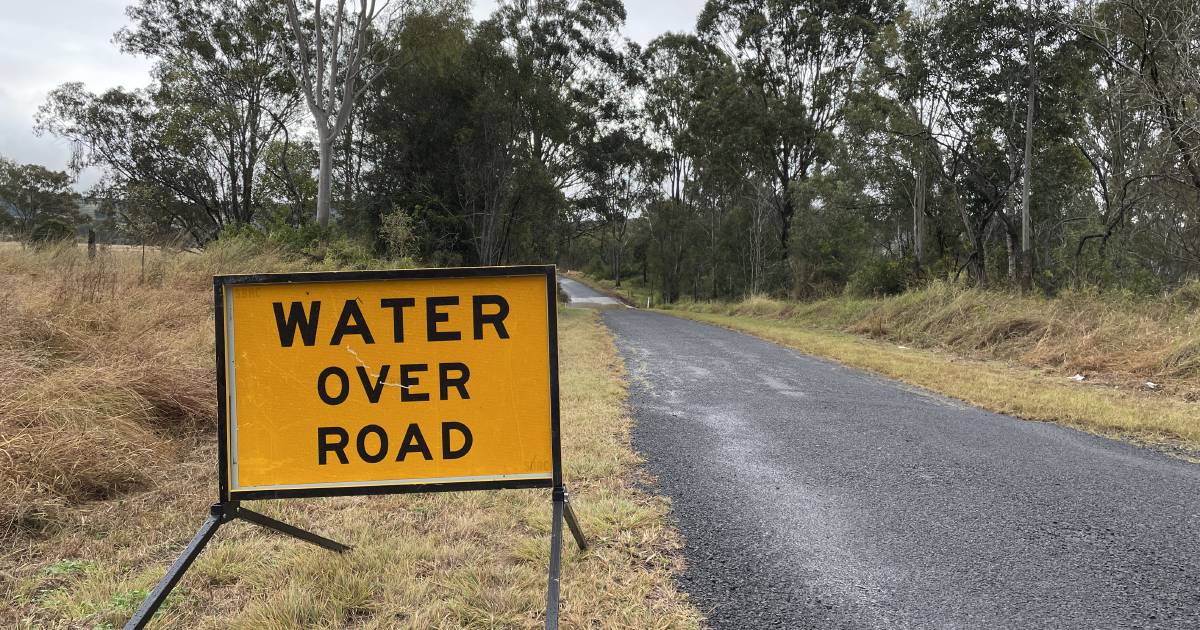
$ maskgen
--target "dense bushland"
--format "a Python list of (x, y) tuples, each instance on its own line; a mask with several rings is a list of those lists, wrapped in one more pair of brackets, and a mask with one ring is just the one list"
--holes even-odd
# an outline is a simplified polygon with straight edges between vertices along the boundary
[[(396, 11), (374, 16), (358, 91), (338, 133), (314, 137), (299, 61), (300, 38), (312, 45), (312, 24), (289, 21), (282, 1), (137, 0), (114, 43), (155, 63), (147, 89), (92, 92), (82, 83), (65, 83), (50, 94), (35, 124), (78, 148), (71, 165), (99, 167), (107, 176), (89, 193), (101, 237), (130, 243), (177, 241), (199, 244), (242, 229), (308, 234), (325, 220), (375, 255), (394, 250), (431, 265), (557, 262), (622, 283), (636, 277), (660, 300), (737, 300), (756, 294), (796, 298), (891, 294), (939, 280), (1047, 293), (1093, 287), (1155, 295), (1195, 280), (1200, 270), (1200, 56), (1200, 9), (1191, 0), (950, 0), (935, 3), (870, 0), (845, 6), (808, 0), (712, 0), (696, 16), (694, 33), (666, 33), (643, 44), (626, 39), (624, 3), (610, 0), (504, 0), (482, 21), (460, 0), (395, 3)], [(70, 201), (70, 174), (0, 161), (0, 230), (24, 238), (63, 231), (36, 226), (83, 220)], [(318, 189), (328, 212), (315, 220)], [(340, 26), (326, 4), (328, 29)], [(308, 17), (315, 6), (297, 2)]]

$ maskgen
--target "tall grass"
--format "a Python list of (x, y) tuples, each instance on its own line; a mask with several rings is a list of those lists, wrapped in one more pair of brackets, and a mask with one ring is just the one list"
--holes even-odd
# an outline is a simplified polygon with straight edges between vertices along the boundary
[(1200, 395), (1200, 285), (1191, 285), (1158, 299), (1083, 291), (1068, 292), (1054, 298), (1024, 296), (1011, 292), (970, 289), (936, 282), (926, 288), (893, 297), (864, 299), (840, 297), (811, 302), (787, 302), (756, 295), (738, 303), (685, 303), (677, 308), (694, 312), (773, 319), (805, 327), (858, 334), (915, 347), (935, 349), (974, 359), (997, 359), (1066, 376), (1082, 373), (1089, 379), (1137, 386), (1149, 381), (1188, 398)]
[(69, 518), (73, 507), (85, 502), (111, 498), (148, 485), (162, 467), (195, 439), (196, 432), (212, 423), (215, 400), (211, 354), (211, 274), (221, 272), (288, 268), (292, 265), (276, 252), (251, 251), (238, 243), (217, 245), (200, 254), (149, 252), (145, 266), (138, 250), (103, 251), (93, 260), (72, 244), (46, 249), (0, 249), (0, 420), (0, 483), (9, 494), (0, 505), (0, 541), (31, 532), (45, 533)]

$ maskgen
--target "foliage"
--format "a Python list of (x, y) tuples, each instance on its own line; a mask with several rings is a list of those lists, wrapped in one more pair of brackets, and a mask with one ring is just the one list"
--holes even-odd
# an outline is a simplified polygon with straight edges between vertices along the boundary
[(73, 236), (75, 226), (85, 221), (78, 209), (79, 196), (71, 189), (74, 180), (68, 173), (49, 170), (42, 166), (34, 164), (18, 164), (0, 157), (0, 228), (6, 225), (19, 238), (37, 240), (61, 240)]
[[(462, 0), (422, 0), (364, 21), (328, 8), (318, 26), (314, 5), (297, 1), (290, 31), (284, 4), (262, 0), (139, 0), (116, 41), (125, 50), (155, 60), (155, 82), (146, 90), (91, 93), (80, 84), (65, 84), (50, 94), (38, 126), (77, 144), (79, 165), (104, 166), (108, 176), (96, 191), (129, 241), (207, 240), (247, 225), (314, 259), (359, 260), (352, 247), (437, 266), (551, 261), (600, 272), (616, 285), (631, 278), (665, 301), (739, 298), (757, 293), (810, 299), (850, 291), (874, 293), (935, 280), (989, 287), (1015, 285), (1049, 294), (1089, 286), (1151, 294), (1181, 285), (1200, 275), (1200, 58), (1200, 8), (1184, 0), (941, 0), (934, 2), (791, 0), (711, 0), (700, 13), (695, 34), (669, 32), (642, 47), (622, 37), (626, 9), (620, 0), (504, 0), (489, 18), (476, 22)], [(341, 74), (322, 95), (309, 75), (306, 90), (287, 69), (300, 61), (294, 35), (304, 35), (308, 53), (351, 43), (311, 37), (319, 27), (362, 35), (359, 75), (327, 55), (320, 61)], [(331, 229), (310, 233), (309, 218), (328, 205)], [(310, 99), (326, 132), (313, 135), (302, 110)]]
[(73, 242), (75, 234), (74, 228), (61, 220), (56, 218), (48, 218), (37, 224), (29, 233), (28, 240), (32, 243), (42, 246), (56, 244), (65, 241)]
[(223, 226), (250, 223), (255, 219), (264, 150), (294, 122), (299, 98), (284, 62), (281, 5), (267, 0), (142, 0), (129, 8), (130, 25), (118, 32), (115, 39), (124, 51), (154, 59), (153, 83), (147, 89), (127, 91), (117, 87), (99, 95), (88, 91), (82, 83), (67, 83), (53, 90), (38, 115), (38, 129), (69, 140), (77, 146), (74, 167), (101, 166), (108, 176), (98, 192), (104, 196), (152, 204), (152, 209), (124, 205), (131, 212), (150, 217), (160, 230), (181, 229), (199, 243), (211, 239)]
[(386, 252), (389, 257), (395, 259), (411, 258), (415, 252), (417, 247), (412, 218), (401, 211), (395, 211), (383, 217), (380, 229), (380, 236), (384, 243)]
[(860, 266), (850, 277), (846, 285), (846, 289), (849, 294), (856, 297), (881, 297), (901, 294), (907, 288), (909, 272), (911, 264), (903, 260), (875, 259)]

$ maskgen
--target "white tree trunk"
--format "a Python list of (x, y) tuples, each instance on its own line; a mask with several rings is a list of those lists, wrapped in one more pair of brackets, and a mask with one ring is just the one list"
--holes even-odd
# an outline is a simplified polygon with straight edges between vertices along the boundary
[(328, 226), (330, 217), (333, 156), (333, 136), (319, 141), (319, 161), (318, 190), (316, 212), (316, 219), (318, 224), (323, 227)]

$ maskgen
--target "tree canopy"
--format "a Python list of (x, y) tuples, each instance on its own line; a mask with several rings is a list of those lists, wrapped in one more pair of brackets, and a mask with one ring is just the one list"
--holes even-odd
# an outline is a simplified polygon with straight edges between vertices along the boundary
[[(400, 10), (359, 15), (297, 2), (290, 20), (284, 4), (267, 0), (137, 0), (115, 42), (125, 51), (155, 60), (154, 81), (147, 89), (91, 93), (83, 83), (66, 83), (51, 94), (39, 117), (39, 128), (74, 142), (77, 167), (99, 166), (107, 173), (99, 189), (121, 207), (127, 231), (175, 232), (200, 244), (233, 230), (344, 236), (375, 249), (442, 265), (555, 261), (621, 280), (636, 279), (666, 300), (731, 298), (761, 292), (807, 297), (845, 291), (880, 294), (938, 278), (984, 286), (1013, 283), (1050, 292), (1069, 286), (1093, 285), (1151, 292), (1198, 277), (1200, 256), (1200, 8), (1188, 0), (857, 0), (708, 0), (692, 33), (666, 33), (643, 46), (624, 38), (625, 8), (620, 0), (503, 0), (489, 18), (475, 22), (465, 0), (405, 2)], [(317, 49), (358, 57), (319, 61), (347, 73), (351, 60), (362, 69), (349, 95), (317, 79)], [(361, 46), (316, 37), (316, 33), (350, 24)], [(314, 226), (324, 203), (333, 227)]]

